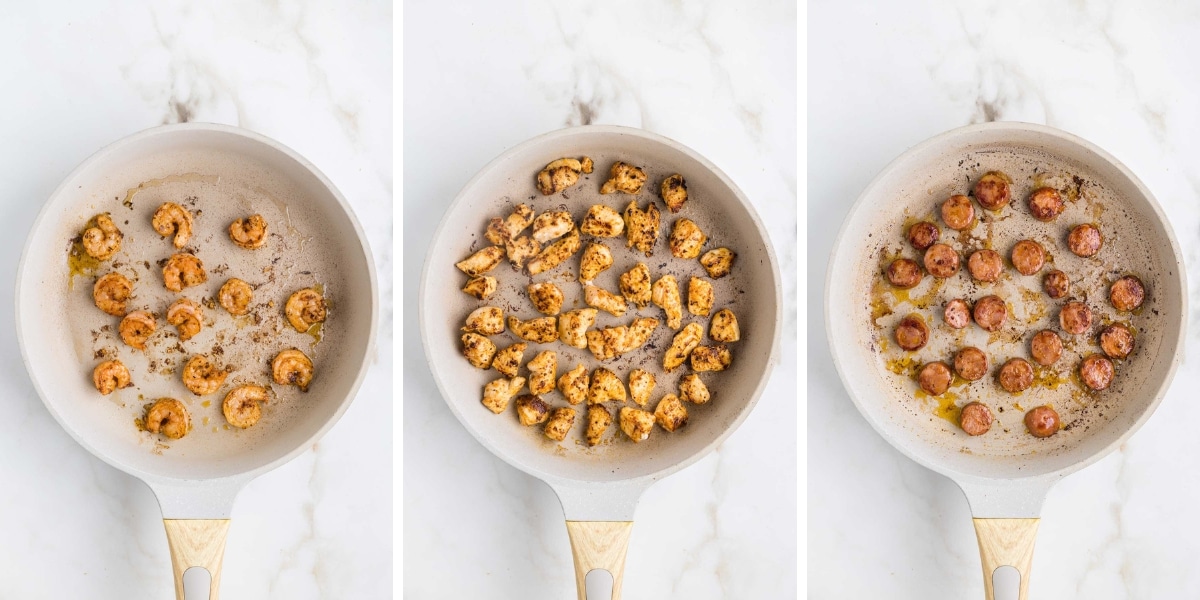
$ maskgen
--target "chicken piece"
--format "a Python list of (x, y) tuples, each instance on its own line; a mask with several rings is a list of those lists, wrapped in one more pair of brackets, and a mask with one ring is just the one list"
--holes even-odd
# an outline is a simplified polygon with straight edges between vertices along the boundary
[(553, 351), (542, 351), (526, 364), (530, 374), (528, 380), (530, 392), (535, 395), (547, 394), (554, 390), (557, 366), (557, 354)]
[(710, 327), (709, 336), (713, 340), (721, 342), (736, 342), (740, 340), (740, 329), (736, 318), (733, 312), (726, 308), (719, 311), (713, 316)]
[(688, 309), (691, 314), (699, 316), (708, 316), (711, 310), (714, 300), (715, 295), (711, 284), (703, 279), (696, 277), (691, 277), (689, 281), (688, 290)]
[(511, 315), (508, 318), (508, 325), (512, 332), (520, 338), (527, 341), (537, 343), (550, 343), (558, 340), (558, 333), (556, 321), (556, 317), (551, 316), (538, 318), (522, 321)]
[(682, 175), (678, 174), (673, 174), (663, 180), (660, 186), (660, 196), (668, 207), (672, 213), (678, 213), (682, 208), (688, 197), (686, 183)]
[(572, 256), (579, 250), (581, 243), (579, 234), (577, 230), (572, 230), (571, 232), (547, 247), (527, 264), (529, 275), (536, 275), (554, 268)]
[(610, 178), (602, 185), (600, 193), (605, 195), (617, 192), (628, 194), (638, 194), (646, 180), (646, 175), (643, 169), (618, 161), (610, 167)]
[(685, 427), (688, 421), (688, 416), (686, 408), (675, 394), (666, 394), (659, 402), (655, 410), (654, 415), (656, 421), (661, 427), (669, 432), (673, 432), (680, 428)]
[(603, 436), (607, 429), (612, 423), (613, 419), (607, 408), (602, 405), (590, 405), (587, 412), (588, 418), (588, 423), (585, 435), (586, 440), (589, 446), (597, 446), (602, 440)]
[(700, 346), (694, 349), (691, 354), (690, 361), (692, 369), (697, 372), (723, 371), (731, 364), (732, 358), (731, 352), (726, 345), (722, 344), (714, 346)]
[(612, 253), (604, 244), (598, 243), (592, 243), (587, 246), (581, 255), (580, 264), (579, 280), (582, 282), (590, 282), (598, 275), (612, 266), (614, 261)]
[(692, 373), (684, 376), (679, 383), (681, 399), (696, 404), (706, 404), (710, 399), (710, 393), (706, 386), (697, 374)]
[(623, 233), (625, 225), (621, 214), (609, 206), (597, 204), (590, 207), (580, 225), (581, 233), (596, 237), (618, 237)]
[(667, 325), (672, 329), (679, 329), (682, 324), (683, 311), (679, 288), (674, 275), (664, 275), (652, 285), (652, 299), (653, 303), (664, 310), (667, 318)]
[(670, 372), (686, 362), (690, 355), (703, 339), (703, 327), (697, 323), (690, 323), (675, 335), (671, 344), (664, 356), (663, 366), (665, 371)]
[(462, 289), (462, 291), (480, 300), (485, 300), (497, 290), (498, 286), (497, 280), (493, 277), (485, 275), (471, 278)]
[(647, 264), (639, 262), (636, 266), (619, 276), (619, 289), (626, 300), (634, 304), (639, 308), (643, 308), (651, 302), (651, 277)]
[(475, 333), (466, 333), (461, 338), (463, 346), (463, 354), (472, 365), (478, 368), (487, 370), (489, 368), (496, 352), (496, 345), (483, 336)]
[(539, 397), (534, 395), (526, 394), (517, 398), (515, 406), (519, 421), (522, 425), (531, 426), (545, 422), (549, 417), (549, 406)]
[(587, 395), (589, 384), (589, 379), (588, 372), (582, 364), (578, 364), (576, 368), (566, 372), (558, 379), (558, 389), (570, 404), (575, 405), (583, 401)]
[(517, 376), (523, 357), (528, 345), (523, 342), (518, 342), (510, 345), (504, 349), (497, 352), (492, 360), (491, 367), (507, 377), (512, 378)]
[(504, 316), (502, 310), (496, 307), (487, 306), (476, 309), (467, 317), (465, 325), (461, 330), (465, 332), (472, 332), (487, 336), (496, 335), (500, 334), (504, 332)]
[(668, 246), (672, 255), (681, 259), (690, 259), (698, 257), (703, 246), (708, 238), (692, 220), (681, 218), (675, 221), (671, 233), (668, 238)]
[(581, 169), (584, 174), (591, 174), (594, 169), (594, 161), (589, 157), (585, 156), (580, 159)]
[(471, 277), (476, 277), (488, 272), (495, 268), (505, 256), (505, 250), (498, 246), (490, 246), (476, 252), (469, 257), (457, 263), (456, 267)]
[(514, 240), (509, 241), (505, 245), (506, 254), (511, 264), (519, 269), (523, 268), (526, 261), (538, 255), (541, 250), (540, 244), (528, 236), (522, 236)]
[(508, 379), (503, 378), (494, 380), (485, 385), (482, 400), (484, 406), (496, 414), (502, 413), (507, 407), (509, 402), (521, 389), (525, 383), (525, 379), (521, 377), (515, 377)]
[(534, 221), (534, 211), (527, 205), (522, 203), (514, 207), (514, 211), (505, 220), (498, 217), (491, 218), (485, 236), (493, 245), (502, 246), (514, 239)]
[(534, 220), (532, 238), (539, 243), (543, 244), (560, 237), (572, 231), (575, 227), (574, 221), (569, 212), (563, 211), (548, 211), (542, 213)]
[[(578, 182), (580, 174), (584, 169), (584, 162), (571, 158), (561, 158), (550, 163), (536, 175), (537, 189), (544, 195), (551, 195), (563, 191)], [(590, 163), (590, 159), (583, 158)]]
[(710, 277), (714, 279), (718, 279), (727, 275), (730, 273), (736, 254), (727, 248), (722, 247), (708, 251), (700, 258), (700, 262)]
[(649, 436), (656, 421), (655, 415), (647, 411), (628, 407), (622, 407), (619, 412), (620, 429), (632, 440), (636, 443), (646, 440)]
[(547, 282), (541, 283), (532, 283), (527, 286), (527, 292), (528, 296), (536, 310), (544, 314), (553, 316), (559, 313), (564, 301), (564, 295), (555, 283)]
[(594, 308), (603, 310), (615, 316), (623, 316), (626, 311), (626, 303), (623, 297), (612, 293), (593, 285), (584, 285), (584, 300), (586, 304)]
[(598, 360), (605, 360), (610, 359), (635, 349), (645, 344), (659, 323), (658, 319), (648, 318), (637, 318), (628, 326), (611, 327), (600, 330), (591, 330), (586, 333), (588, 348)]
[(630, 372), (628, 385), (631, 399), (640, 406), (644, 407), (648, 404), (652, 392), (656, 383), (654, 375), (641, 369), (634, 369)]
[(555, 441), (562, 442), (574, 424), (576, 413), (574, 409), (567, 407), (561, 407), (553, 410), (547, 423), (544, 430), (545, 436)]
[(575, 310), (564, 313), (559, 317), (558, 324), (559, 339), (569, 346), (582, 349), (588, 346), (586, 335), (587, 330), (594, 324), (598, 313), (597, 309), (589, 308)]
[(602, 403), (615, 400), (623, 402), (626, 398), (626, 392), (623, 384), (617, 375), (604, 367), (599, 367), (592, 372), (591, 379), (587, 394), (587, 401), (589, 405)]
[(639, 209), (636, 201), (631, 201), (624, 212), (626, 239), (626, 247), (632, 247), (642, 252), (647, 256), (651, 255), (660, 230), (660, 213), (654, 202), (649, 203), (645, 211)]

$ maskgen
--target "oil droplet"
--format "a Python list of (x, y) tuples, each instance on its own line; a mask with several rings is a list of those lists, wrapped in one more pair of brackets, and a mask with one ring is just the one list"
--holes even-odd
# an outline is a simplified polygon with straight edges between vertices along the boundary
[[(201, 403), (202, 407), (203, 407), (207, 408), (211, 406), (211, 401), (207, 400), (206, 400)], [(205, 419), (206, 423), (207, 421), (207, 416)]]
[(82, 232), (97, 225), (95, 216), (89, 219), (81, 230), (80, 235), (73, 240), (68, 252), (68, 265), (69, 269), (68, 284), (68, 290), (73, 290), (73, 281), (75, 276), (94, 277), (101, 261), (89, 255), (82, 244)]

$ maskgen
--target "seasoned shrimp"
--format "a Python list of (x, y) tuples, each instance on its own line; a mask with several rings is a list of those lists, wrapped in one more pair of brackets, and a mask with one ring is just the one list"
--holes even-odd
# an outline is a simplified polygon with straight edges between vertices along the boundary
[(193, 225), (192, 216), (188, 210), (176, 203), (168, 202), (163, 204), (157, 209), (152, 218), (152, 226), (163, 238), (174, 235), (173, 246), (178, 249), (183, 248), (191, 238)]
[(231, 223), (229, 227), (229, 235), (231, 240), (240, 247), (246, 249), (256, 249), (261, 247), (265, 244), (267, 237), (267, 224), (264, 218), (259, 214), (254, 214), (247, 218), (239, 219)]
[(108, 395), (117, 389), (131, 386), (131, 375), (128, 369), (118, 360), (108, 360), (97, 365), (93, 371), (93, 382), (97, 390), (103, 395)]
[(322, 295), (313, 288), (306, 288), (293, 293), (289, 298), (285, 307), (285, 313), (289, 322), (296, 331), (303, 333), (308, 331), (315, 324), (325, 321), (327, 314), (326, 304)]
[(192, 393), (200, 396), (207, 395), (217, 392), (223, 384), (226, 378), (232, 369), (228, 367), (220, 369), (201, 354), (190, 359), (186, 364), (182, 372), (182, 379), (184, 384)]
[(118, 273), (109, 273), (96, 280), (93, 289), (93, 298), (96, 306), (105, 313), (115, 316), (124, 316), (126, 312), (126, 302), (132, 294), (133, 284), (125, 277)]
[(124, 343), (138, 350), (145, 350), (146, 341), (156, 330), (156, 320), (154, 315), (147, 311), (134, 311), (125, 316), (119, 324), (119, 333)]
[(82, 235), (82, 244), (87, 254), (92, 257), (102, 261), (110, 258), (121, 249), (123, 235), (113, 222), (109, 215), (106, 213), (95, 216), (95, 226), (87, 228)]
[[(231, 278), (219, 289), (218, 299), (221, 306), (230, 314), (235, 316), (246, 315), (249, 311), (249, 306), (253, 296), (253, 289), (251, 285), (239, 278)], [(288, 309), (291, 305), (289, 300)]]
[(307, 392), (307, 388), (313, 377), (313, 363), (301, 350), (293, 349), (281, 351), (275, 358), (272, 364), (273, 376), (275, 382), (281, 385), (297, 385), (302, 392)]
[(162, 268), (165, 287), (170, 291), (179, 292), (185, 288), (203, 283), (208, 279), (201, 260), (193, 255), (185, 253), (171, 255)]
[(180, 340), (185, 341), (199, 333), (202, 327), (202, 308), (194, 302), (185, 298), (181, 298), (173, 303), (167, 310), (167, 320), (169, 324), (176, 326)]
[(249, 428), (258, 422), (262, 413), (260, 403), (268, 402), (268, 393), (265, 387), (254, 385), (242, 385), (233, 389), (226, 395), (222, 404), (222, 409), (225, 417), (229, 424), (242, 429)]
[(178, 400), (170, 398), (160, 398), (148, 410), (145, 417), (145, 429), (153, 433), (158, 433), (172, 439), (179, 439), (185, 436), (191, 429), (190, 415), (185, 405)]

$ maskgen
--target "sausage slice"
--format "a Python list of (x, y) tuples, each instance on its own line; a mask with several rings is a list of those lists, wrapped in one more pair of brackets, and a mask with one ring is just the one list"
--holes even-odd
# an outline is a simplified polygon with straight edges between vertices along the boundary
[(1017, 393), (1029, 388), (1032, 384), (1033, 380), (1033, 369), (1029, 362), (1021, 358), (1012, 358), (1005, 362), (1002, 366), (998, 374), (998, 380), (1002, 388), (1011, 393)]
[(1026, 427), (1031, 435), (1040, 438), (1045, 438), (1055, 434), (1060, 428), (1060, 420), (1059, 416), (1055, 410), (1048, 406), (1039, 406), (1027, 412), (1024, 419)]
[(940, 237), (940, 230), (935, 224), (927, 221), (921, 221), (912, 225), (907, 232), (907, 239), (912, 246), (919, 251), (923, 251), (938, 241)]
[(968, 269), (974, 279), (982, 282), (991, 283), (997, 281), (1004, 268), (1003, 260), (1000, 254), (990, 249), (983, 249), (973, 252), (968, 259)]
[(952, 374), (950, 369), (944, 362), (931, 362), (923, 366), (918, 374), (918, 383), (923, 390), (933, 396), (939, 396), (947, 391), (952, 380)]
[(1062, 340), (1057, 333), (1049, 330), (1042, 330), (1033, 336), (1031, 343), (1031, 355), (1034, 361), (1041, 365), (1046, 366), (1054, 364), (1061, 356), (1063, 348)]
[(985, 376), (988, 370), (989, 366), (987, 357), (985, 353), (976, 347), (965, 347), (956, 352), (953, 359), (955, 372), (961, 377), (969, 381), (975, 381), (980, 379)]
[(1068, 276), (1062, 270), (1052, 270), (1045, 275), (1043, 282), (1046, 293), (1053, 299), (1060, 299), (1067, 296), (1069, 292), (1070, 281)]
[(976, 322), (985, 330), (990, 332), (994, 332), (1000, 329), (1006, 321), (1007, 317), (1007, 308), (1005, 303), (1000, 297), (993, 295), (989, 295), (977, 301), (974, 308), (973, 315)]
[(894, 333), (897, 344), (903, 349), (909, 351), (914, 351), (924, 347), (928, 340), (929, 332), (928, 327), (920, 317), (916, 316), (907, 316), (897, 326)]
[(1145, 290), (1141, 280), (1134, 276), (1125, 276), (1115, 282), (1110, 289), (1110, 304), (1119, 311), (1133, 311), (1143, 304), (1145, 297)]
[(963, 407), (960, 414), (959, 423), (964, 432), (972, 436), (977, 436), (987, 433), (990, 429), (993, 419), (992, 413), (987, 406), (979, 402), (971, 402)]
[(953, 195), (942, 203), (940, 211), (943, 222), (950, 228), (956, 230), (964, 230), (972, 227), (975, 220), (975, 213), (974, 208), (970, 200), (967, 196), (959, 195)]
[(1057, 218), (1064, 208), (1064, 204), (1061, 196), (1056, 189), (1049, 187), (1044, 187), (1036, 189), (1032, 192), (1028, 200), (1028, 205), (1030, 212), (1034, 218), (1044, 222), (1050, 222)]
[(1088, 223), (1075, 226), (1068, 235), (1068, 246), (1071, 251), (1078, 256), (1083, 257), (1091, 257), (1098, 253), (1102, 246), (1103, 240), (1101, 232), (1097, 227)]
[(1020, 241), (1015, 244), (1011, 252), (1011, 259), (1013, 264), (1017, 271), (1024, 275), (1033, 275), (1040, 271), (1045, 261), (1045, 250), (1040, 244), (1034, 241), (1026, 239)]
[(933, 276), (939, 278), (949, 278), (958, 272), (960, 265), (960, 258), (957, 252), (947, 244), (937, 243), (927, 249), (924, 256), (925, 269)]
[(886, 270), (886, 276), (890, 284), (895, 287), (903, 289), (909, 289), (914, 287), (919, 284), (923, 277), (923, 273), (920, 267), (916, 261), (905, 258), (897, 258), (889, 264)]
[(1111, 358), (1120, 359), (1126, 358), (1134, 350), (1134, 337), (1132, 332), (1128, 327), (1118, 324), (1114, 324), (1106, 327), (1101, 333), (1099, 337), (1099, 343), (1104, 354)]
[(1108, 388), (1112, 381), (1114, 373), (1114, 366), (1111, 360), (1099, 354), (1091, 354), (1082, 361), (1079, 368), (1080, 377), (1086, 386), (1094, 391), (1100, 391)]
[(955, 329), (961, 329), (966, 327), (970, 324), (971, 316), (971, 310), (967, 302), (962, 299), (951, 299), (946, 305), (944, 312), (944, 321), (951, 327)]
[(1093, 318), (1092, 311), (1086, 304), (1076, 301), (1072, 301), (1065, 304), (1062, 308), (1059, 315), (1061, 328), (1069, 333), (1076, 335), (1083, 334), (1091, 327)]
[(977, 201), (985, 208), (994, 211), (998, 210), (1009, 203), (1011, 198), (1010, 179), (1004, 173), (997, 171), (991, 171), (982, 176), (974, 187), (974, 195)]

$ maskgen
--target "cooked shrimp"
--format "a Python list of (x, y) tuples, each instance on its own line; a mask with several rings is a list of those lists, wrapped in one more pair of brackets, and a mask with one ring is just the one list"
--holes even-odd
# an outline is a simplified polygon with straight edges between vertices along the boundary
[(231, 370), (230, 368), (220, 369), (201, 354), (190, 359), (186, 364), (182, 372), (182, 379), (185, 386), (194, 394), (202, 396), (217, 392), (223, 384)]
[(103, 395), (108, 395), (117, 389), (132, 386), (130, 371), (118, 360), (108, 360), (97, 365), (93, 371), (93, 382), (97, 390)]
[(290, 324), (299, 332), (303, 333), (307, 331), (315, 324), (325, 321), (327, 314), (326, 305), (322, 295), (313, 288), (306, 288), (293, 293), (289, 298), (285, 307), (285, 313)]
[(231, 278), (219, 289), (218, 299), (221, 306), (232, 315), (237, 316), (244, 315), (249, 312), (249, 306), (253, 296), (253, 289), (249, 283), (237, 278)]
[(144, 350), (146, 342), (151, 335), (156, 331), (156, 319), (152, 313), (145, 311), (134, 311), (125, 316), (119, 324), (119, 332), (122, 339), (129, 346), (139, 350)]
[(95, 216), (96, 225), (85, 230), (82, 236), (82, 244), (87, 254), (92, 257), (102, 261), (110, 258), (121, 249), (123, 235), (113, 222), (109, 215), (106, 213)]
[(281, 385), (297, 385), (302, 392), (306, 392), (313, 375), (313, 363), (301, 350), (293, 349), (281, 351), (275, 358), (272, 364), (273, 376), (275, 382)]
[(222, 404), (222, 409), (225, 417), (229, 424), (242, 429), (249, 428), (258, 422), (262, 413), (260, 403), (268, 402), (268, 393), (265, 387), (254, 385), (242, 385), (233, 389), (226, 395)]
[(247, 218), (239, 219), (229, 225), (229, 238), (238, 246), (245, 249), (257, 249), (264, 245), (267, 238), (267, 224), (264, 218), (259, 214), (254, 214)]
[(148, 409), (145, 419), (145, 428), (152, 433), (159, 433), (171, 439), (179, 439), (185, 436), (191, 428), (190, 415), (185, 405), (178, 400), (170, 398), (160, 398)]
[(167, 310), (167, 320), (169, 324), (176, 326), (180, 340), (185, 341), (199, 333), (202, 327), (202, 308), (194, 302), (185, 298), (181, 298), (173, 303)]
[(207, 282), (207, 275), (203, 267), (202, 261), (194, 255), (183, 253), (171, 255), (163, 267), (163, 275), (165, 287), (170, 291), (179, 292), (185, 288)]
[(157, 209), (152, 218), (153, 229), (164, 238), (174, 234), (173, 244), (176, 249), (183, 248), (190, 239), (192, 232), (192, 216), (189, 211), (178, 204), (169, 202), (163, 204)]
[(126, 302), (132, 294), (133, 284), (125, 277), (118, 273), (109, 273), (96, 280), (93, 289), (93, 298), (96, 306), (105, 313), (115, 316), (124, 316), (126, 312)]

